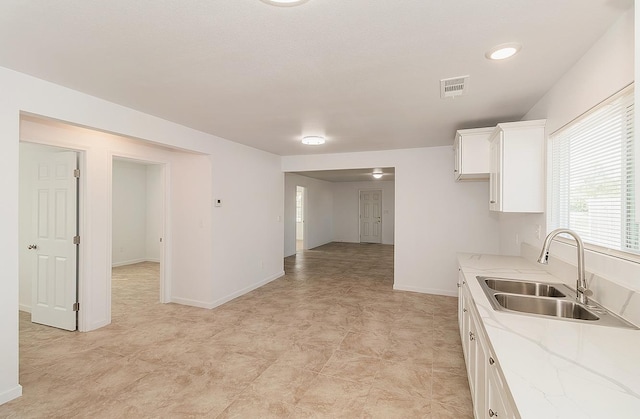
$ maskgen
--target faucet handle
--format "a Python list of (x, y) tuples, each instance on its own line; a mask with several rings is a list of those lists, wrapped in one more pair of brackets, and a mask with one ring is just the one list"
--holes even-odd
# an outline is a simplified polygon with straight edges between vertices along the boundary
[(591, 297), (594, 294), (592, 290), (586, 288), (580, 287), (579, 286), (578, 291), (587, 297)]

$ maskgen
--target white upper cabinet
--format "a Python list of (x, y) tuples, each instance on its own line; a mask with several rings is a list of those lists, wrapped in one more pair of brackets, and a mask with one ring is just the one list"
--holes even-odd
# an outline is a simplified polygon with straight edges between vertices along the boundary
[(545, 120), (533, 120), (498, 124), (490, 135), (489, 142), (489, 152), (490, 210), (502, 212), (540, 213), (545, 211), (545, 191), (544, 174), (545, 166), (544, 162)]
[(485, 128), (457, 130), (454, 142), (454, 153), (455, 157), (454, 170), (455, 180), (484, 180), (489, 179), (489, 137), (495, 128)]

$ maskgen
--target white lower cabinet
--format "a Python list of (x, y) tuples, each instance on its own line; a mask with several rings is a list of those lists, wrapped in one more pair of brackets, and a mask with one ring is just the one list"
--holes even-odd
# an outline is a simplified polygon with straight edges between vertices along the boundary
[(513, 405), (510, 398), (508, 389), (504, 384), (497, 360), (493, 352), (474, 304), (464, 276), (459, 272), (459, 291), (459, 323), (464, 354), (475, 418), (480, 419), (489, 418), (493, 419), (510, 418), (519, 418), (517, 410)]

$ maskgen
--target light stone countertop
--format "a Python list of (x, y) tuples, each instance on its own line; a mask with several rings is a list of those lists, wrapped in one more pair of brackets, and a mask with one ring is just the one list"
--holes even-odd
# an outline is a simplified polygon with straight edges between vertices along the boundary
[(529, 316), (493, 310), (475, 276), (489, 276), (537, 280), (547, 282), (564, 282), (548, 273), (536, 264), (519, 257), (459, 253), (458, 261), (467, 282), (484, 327), (518, 410), (523, 419), (560, 418), (640, 418), (640, 330), (625, 329)]

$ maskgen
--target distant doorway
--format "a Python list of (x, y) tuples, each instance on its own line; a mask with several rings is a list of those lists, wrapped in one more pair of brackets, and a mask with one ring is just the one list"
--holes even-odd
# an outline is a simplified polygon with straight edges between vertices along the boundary
[(300, 186), (296, 186), (296, 252), (302, 251), (306, 248), (304, 239), (305, 239), (304, 225), (305, 213), (305, 193), (306, 195), (305, 187)]
[(381, 243), (382, 199), (382, 190), (360, 190), (360, 243)]
[(147, 305), (165, 301), (164, 278), (164, 245), (163, 241), (165, 220), (165, 164), (114, 156), (112, 163), (112, 268), (111, 277), (112, 321), (116, 322), (129, 315), (133, 310), (132, 306)]

